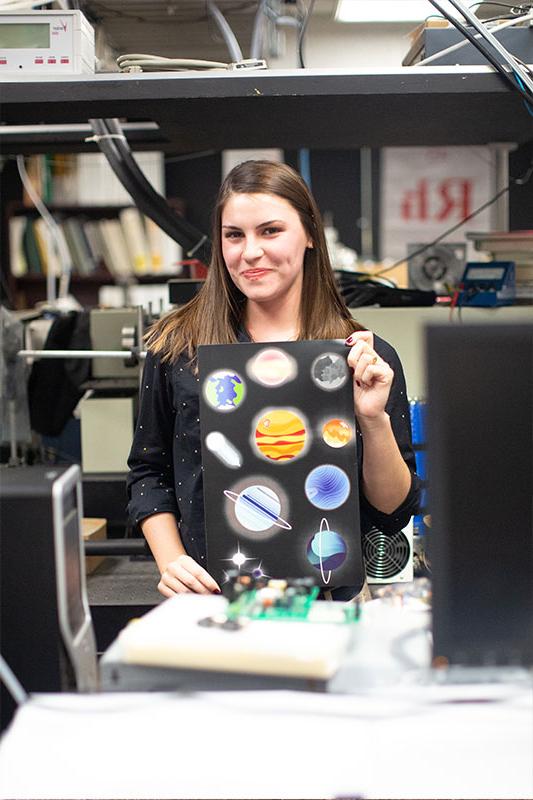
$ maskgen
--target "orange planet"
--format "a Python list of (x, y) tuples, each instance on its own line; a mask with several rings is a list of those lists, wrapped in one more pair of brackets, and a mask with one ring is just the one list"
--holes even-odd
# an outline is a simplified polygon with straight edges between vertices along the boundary
[(324, 424), (322, 431), (323, 438), (326, 444), (335, 448), (340, 448), (347, 444), (352, 439), (352, 428), (348, 423), (341, 419), (332, 419)]
[(294, 412), (284, 409), (274, 409), (262, 415), (257, 423), (255, 433), (255, 443), (261, 455), (267, 459), (281, 463), (289, 461), (301, 454), (306, 444), (307, 433), (304, 421)]

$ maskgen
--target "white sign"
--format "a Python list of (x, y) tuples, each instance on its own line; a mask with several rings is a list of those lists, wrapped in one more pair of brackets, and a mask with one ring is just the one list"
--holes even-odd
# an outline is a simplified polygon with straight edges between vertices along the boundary
[[(410, 243), (430, 243), (488, 201), (495, 193), (495, 153), (490, 147), (469, 146), (465, 147), (422, 148), (387, 148), (382, 151), (381, 226), (381, 258), (401, 259), (407, 255), (407, 248)], [(491, 206), (442, 240), (449, 242), (461, 242), (465, 240), (465, 232), (469, 230), (491, 230)]]

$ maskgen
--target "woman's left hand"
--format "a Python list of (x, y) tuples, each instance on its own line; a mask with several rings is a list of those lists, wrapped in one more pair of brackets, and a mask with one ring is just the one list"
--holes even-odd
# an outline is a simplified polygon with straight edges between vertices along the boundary
[(384, 413), (394, 375), (393, 371), (387, 362), (380, 358), (374, 349), (374, 337), (372, 331), (356, 331), (344, 342), (351, 348), (347, 361), (353, 372), (353, 383), (355, 412), (359, 421), (367, 421), (381, 417)]

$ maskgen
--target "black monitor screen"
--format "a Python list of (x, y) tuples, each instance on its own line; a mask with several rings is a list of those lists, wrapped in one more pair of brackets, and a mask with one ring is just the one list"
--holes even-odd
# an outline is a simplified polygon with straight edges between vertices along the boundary
[(433, 585), (433, 628), (434, 656), (450, 663), (480, 665), (533, 664), (533, 324), (429, 326), (427, 333), (429, 496), (431, 515), (430, 555)]

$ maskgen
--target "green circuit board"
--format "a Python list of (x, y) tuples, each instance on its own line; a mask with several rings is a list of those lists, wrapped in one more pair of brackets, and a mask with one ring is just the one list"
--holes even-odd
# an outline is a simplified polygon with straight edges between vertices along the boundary
[(224, 592), (228, 600), (226, 615), (229, 622), (248, 620), (264, 620), (351, 623), (357, 621), (360, 615), (360, 603), (337, 603), (318, 600), (321, 588), (310, 579), (268, 580), (256, 581), (248, 576), (238, 575), (233, 577)]

